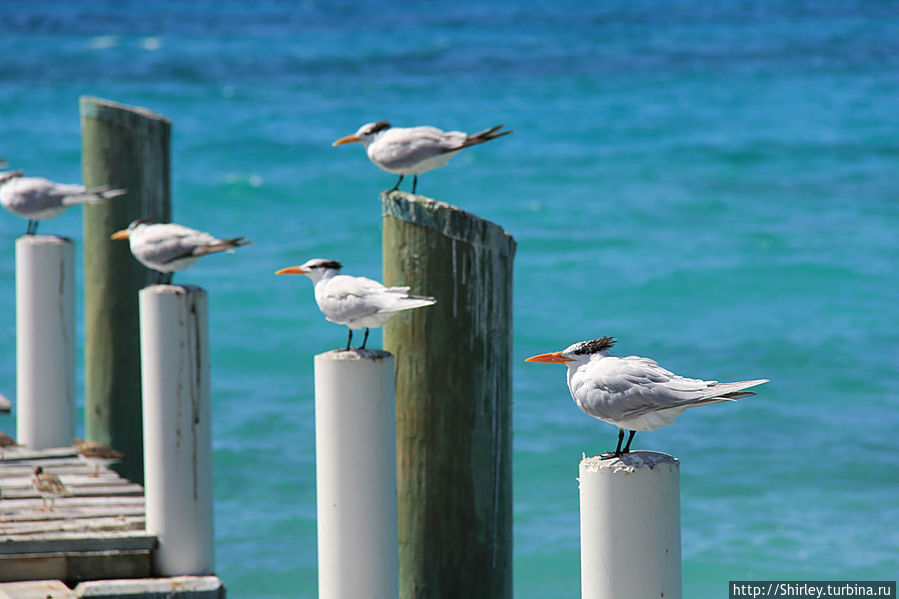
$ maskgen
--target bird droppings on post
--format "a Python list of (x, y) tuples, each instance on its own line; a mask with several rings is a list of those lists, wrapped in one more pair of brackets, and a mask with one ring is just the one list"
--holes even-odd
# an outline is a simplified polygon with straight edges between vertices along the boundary
[(610, 470), (614, 473), (632, 473), (642, 468), (654, 469), (664, 465), (679, 468), (679, 459), (666, 453), (643, 450), (630, 452), (614, 458), (603, 459), (599, 456), (586, 457), (582, 458), (582, 466), (592, 472), (597, 472), (601, 470)]
[(391, 356), (391, 353), (383, 350), (373, 349), (368, 349), (352, 348), (348, 350), (344, 349), (336, 349), (325, 352), (322, 354), (339, 360), (382, 360)]

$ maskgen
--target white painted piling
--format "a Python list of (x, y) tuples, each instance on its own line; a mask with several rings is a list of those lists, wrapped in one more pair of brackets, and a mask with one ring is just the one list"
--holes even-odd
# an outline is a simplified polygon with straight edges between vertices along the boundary
[(74, 243), (69, 239), (48, 235), (26, 235), (18, 238), (15, 245), (16, 270), (17, 441), (33, 449), (41, 449), (69, 445), (75, 435), (75, 358)]
[(140, 319), (146, 514), (146, 529), (159, 537), (159, 545), (154, 557), (154, 573), (161, 576), (205, 575), (214, 573), (214, 544), (208, 324), (207, 293), (200, 287), (173, 285), (154, 285), (139, 291)]
[(677, 459), (667, 454), (648, 451), (635, 451), (613, 459), (583, 458), (579, 466), (582, 599), (681, 599), (681, 558), (679, 464)]
[(394, 356), (388, 352), (377, 350), (337, 350), (316, 355), (314, 359), (318, 538), (319, 599), (365, 598), (370, 599), (396, 599), (398, 595), (398, 566)]

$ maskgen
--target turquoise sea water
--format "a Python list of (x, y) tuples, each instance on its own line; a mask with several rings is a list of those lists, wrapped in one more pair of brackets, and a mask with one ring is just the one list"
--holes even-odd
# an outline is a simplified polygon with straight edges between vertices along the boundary
[[(93, 95), (147, 107), (173, 119), (173, 196), (175, 221), (226, 236), (244, 234), (255, 243), (231, 256), (212, 256), (175, 278), (210, 290), (217, 569), (233, 597), (316, 597), (312, 355), (345, 342), (345, 329), (326, 322), (315, 307), (309, 281), (273, 276), (274, 270), (316, 257), (340, 259), (349, 273), (381, 277), (378, 193), (396, 180), (370, 164), (358, 146), (331, 148), (330, 142), (373, 120), (474, 131), (505, 122), (516, 134), (460, 154), (447, 167), (421, 176), (418, 192), (462, 207), (503, 226), (516, 237), (514, 417), (515, 597), (539, 599), (579, 597), (577, 462), (614, 444), (615, 429), (581, 414), (567, 395), (563, 369), (523, 363), (525, 357), (602, 335), (617, 336), (619, 353), (650, 356), (678, 373), (722, 380), (770, 377), (757, 397), (686, 413), (673, 427), (637, 435), (634, 446), (670, 452), (681, 459), (685, 598), (725, 597), (728, 579), (892, 579), (899, 577), (899, 196), (899, 5), (893, 2), (608, 2), (593, 7), (574, 1), (492, 5), (469, 1), (403, 6), (369, 2), (103, 2), (0, 3), (0, 154), (30, 174), (65, 181), (81, 180), (78, 96)], [(4, 212), (0, 218), (0, 393), (15, 394), (14, 240), (26, 223)], [(81, 239), (80, 212), (75, 209), (40, 228)], [(3, 415), (0, 429), (14, 433), (14, 415)]]

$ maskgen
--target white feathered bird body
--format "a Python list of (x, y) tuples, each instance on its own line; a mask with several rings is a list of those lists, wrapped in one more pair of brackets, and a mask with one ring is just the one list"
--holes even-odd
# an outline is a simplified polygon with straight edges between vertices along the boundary
[(409, 295), (409, 286), (387, 287), (377, 281), (364, 277), (337, 274), (333, 271), (327, 271), (321, 279), (315, 282), (314, 291), (317, 305), (328, 320), (335, 323), (345, 325), (354, 330), (366, 328), (379, 328), (388, 322), (396, 312), (435, 304), (434, 298)]
[(45, 220), (57, 216), (69, 206), (98, 202), (122, 195), (126, 192), (120, 189), (97, 188), (88, 190), (81, 184), (62, 184), (38, 177), (15, 177), (0, 186), (0, 204), (9, 211), (21, 217), (32, 220)]
[(374, 164), (388, 172), (399, 175), (417, 175), (446, 165), (450, 159), (462, 150), (468, 137), (466, 133), (458, 131), (445, 132), (437, 128), (429, 126), (419, 126), (410, 128), (390, 128), (378, 133), (371, 143), (365, 144), (367, 155)]
[(236, 247), (249, 243), (242, 238), (220, 239), (208, 233), (173, 223), (159, 223), (153, 224), (136, 221), (128, 228), (128, 237), (131, 251), (135, 258), (148, 268), (165, 273), (182, 270), (192, 265), (203, 256), (222, 251), (231, 251)]
[(670, 424), (685, 410), (690, 407), (738, 399), (755, 394), (741, 390), (768, 382), (764, 379), (727, 383), (682, 377), (667, 370), (651, 359), (635, 356), (617, 357), (601, 352), (584, 356), (585, 360), (568, 362), (568, 387), (575, 402), (582, 411), (598, 419), (626, 430), (651, 431)]

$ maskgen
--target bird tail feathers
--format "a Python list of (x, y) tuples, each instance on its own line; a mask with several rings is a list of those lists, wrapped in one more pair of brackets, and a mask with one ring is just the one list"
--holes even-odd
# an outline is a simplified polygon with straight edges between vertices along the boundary
[(482, 143), (513, 133), (515, 130), (500, 131), (505, 125), (498, 125), (477, 133), (470, 134), (460, 147), (459, 149)]
[(389, 307), (384, 308), (380, 311), (383, 313), (403, 311), (432, 305), (436, 303), (436, 299), (428, 296), (406, 295)]
[(408, 309), (427, 306), (435, 304), (437, 300), (433, 297), (412, 295), (407, 295), (404, 299), (403, 303), (404, 309)]
[(112, 189), (108, 186), (102, 186), (93, 188), (86, 190), (81, 186), (77, 186), (73, 185), (72, 195), (65, 197), (62, 203), (67, 206), (85, 204), (91, 204), (121, 196), (126, 194), (126, 189)]
[(685, 402), (685, 406), (690, 407), (715, 403), (726, 401), (731, 401), (755, 395), (757, 394), (752, 391), (744, 391), (744, 389), (769, 382), (767, 379), (758, 379), (760, 380), (743, 381), (728, 383), (717, 383), (709, 387), (706, 396), (694, 401)]
[(232, 253), (235, 248), (251, 244), (253, 241), (245, 240), (242, 236), (229, 239), (222, 240), (218, 243), (203, 247), (197, 248), (193, 253), (194, 256), (200, 256), (224, 251)]

